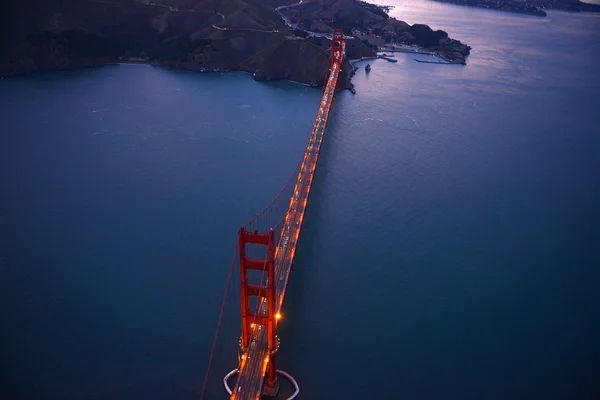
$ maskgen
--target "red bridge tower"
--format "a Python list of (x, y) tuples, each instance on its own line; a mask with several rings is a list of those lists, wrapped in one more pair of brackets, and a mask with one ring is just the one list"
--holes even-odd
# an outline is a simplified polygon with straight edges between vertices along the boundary
[[(242, 334), (240, 346), (247, 355), (254, 329), (258, 329), (258, 325), (266, 327), (269, 353), (270, 353), (268, 362), (264, 392), (269, 395), (276, 395), (279, 390), (279, 383), (277, 379), (276, 364), (276, 353), (278, 349), (278, 339), (276, 333), (277, 326), (276, 303), (275, 251), (276, 247), (274, 229), (270, 229), (269, 233), (250, 232), (241, 227), (239, 233), (240, 283), (240, 294), (242, 325)], [(265, 259), (258, 259), (247, 257), (247, 244), (267, 246)], [(266, 285), (250, 283), (248, 277), (248, 270), (259, 270), (267, 273)], [(256, 297), (258, 304), (255, 310), (251, 310), (250, 297)], [(260, 304), (261, 298), (266, 298), (266, 304)]]
[(339, 28), (335, 28), (333, 34), (331, 49), (331, 53), (330, 66), (330, 72), (336, 62), (341, 68), (343, 57), (343, 30)]

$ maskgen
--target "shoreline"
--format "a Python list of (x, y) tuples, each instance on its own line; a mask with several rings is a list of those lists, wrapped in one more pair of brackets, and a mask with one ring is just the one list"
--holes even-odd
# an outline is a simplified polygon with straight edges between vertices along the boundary
[[(135, 51), (125, 51), (131, 43), (126, 43), (112, 51), (107, 51), (105, 46), (119, 40), (117, 32), (110, 32), (101, 37), (95, 34), (86, 34), (68, 26), (59, 26), (60, 20), (53, 20), (57, 30), (39, 32), (22, 42), (23, 53), (9, 57), (6, 63), (0, 65), (1, 77), (16, 77), (54, 71), (66, 71), (117, 64), (146, 64), (171, 69), (193, 72), (225, 72), (240, 71), (252, 74), (255, 81), (260, 82), (286, 81), (311, 87), (324, 88), (327, 72), (326, 63), (330, 56), (327, 52), (329, 34), (308, 31), (289, 20), (282, 11), (301, 5), (301, 0), (296, 3), (275, 8), (272, 22), (278, 29), (271, 28), (267, 31), (253, 30), (274, 35), (266, 45), (264, 34), (235, 33), (248, 42), (241, 49), (240, 61), (228, 53), (231, 49), (226, 46), (230, 35), (198, 39), (194, 42), (176, 35), (174, 39), (151, 39)], [(418, 24), (411, 26), (402, 21), (390, 18), (382, 10), (377, 19), (363, 30), (379, 41), (396, 45), (402, 38), (437, 49), (436, 54), (441, 54), (452, 60), (464, 60), (469, 53), (470, 47), (448, 36), (444, 31), (433, 31), (428, 25)], [(352, 36), (344, 35), (351, 45), (347, 52), (337, 89), (355, 91), (352, 82), (353, 67), (350, 58), (383, 58), (391, 62), (397, 61), (377, 53), (377, 44), (361, 39), (361, 31), (357, 28), (352, 28)], [(141, 35), (155, 32), (156, 28), (145, 19), (130, 29), (134, 39), (141, 40)], [(157, 13), (153, 3), (151, 7), (138, 10), (124, 10), (124, 16), (141, 12), (148, 18)], [(363, 6), (353, 4), (353, 11), (366, 15), (364, 10), (366, 6), (378, 8), (362, 1)], [(302, 31), (310, 37), (294, 36), (297, 30)], [(381, 29), (391, 32), (391, 36), (384, 38)], [(264, 54), (260, 50), (266, 46), (270, 51)], [(286, 29), (292, 29), (291, 36), (287, 35)], [(222, 20), (226, 17), (216, 12)], [(209, 68), (213, 65), (224, 69)], [(169, 11), (193, 11), (173, 9)], [(294, 22), (296, 17), (289, 16)], [(226, 28), (233, 31), (238, 29)]]
[[(67, 73), (82, 70), (87, 70), (111, 66), (128, 65), (144, 65), (170, 70), (182, 72), (203, 74), (216, 73), (243, 73), (252, 76), (253, 80), (258, 83), (286, 82), (311, 88), (323, 88), (325, 85), (317, 85), (294, 80), (286, 79), (259, 80), (255, 79), (255, 73), (239, 69), (228, 70), (210, 69), (194, 70), (171, 66), (163, 65), (154, 61), (132, 60), (118, 60), (99, 63), (94, 63), (94, 65), (84, 65), (58, 69), (37, 70), (37, 71), (18, 73), (11, 75), (1, 75), (0, 79), (20, 79), (53, 73)], [(342, 88), (336, 90), (348, 90), (355, 93), (353, 85), (350, 87)]]
[[(477, 2), (469, 3), (469, 0), (432, 0), (437, 2), (459, 6), (477, 8), (485, 9), (495, 11), (506, 12), (512, 14), (520, 14), (541, 17), (546, 17), (547, 15), (541, 8), (526, 6), (522, 4), (510, 2), (494, 3), (489, 4), (486, 2)], [(510, 8), (504, 8), (506, 7), (512, 7)]]
[[(196, 70), (161, 64), (160, 62), (141, 59), (132, 58), (130, 59), (121, 59), (113, 61), (108, 61), (99, 63), (95, 62), (90, 65), (82, 65), (58, 69), (38, 70), (38, 71), (18, 73), (13, 75), (4, 76), (0, 76), (1, 79), (21, 78), (56, 72), (72, 72), (80, 70), (122, 65), (146, 65), (164, 69), (192, 73), (244, 73), (252, 76), (253, 80), (256, 82), (268, 83), (273, 82), (286, 82), (311, 88), (318, 88), (322, 89), (324, 85), (314, 84), (288, 79), (257, 80), (255, 72), (238, 69), (225, 70), (213, 69), (204, 69)], [(379, 55), (374, 56), (364, 57), (358, 59), (346, 59), (351, 68), (347, 77), (346, 87), (335, 89), (341, 91), (347, 90), (356, 95), (356, 92), (352, 80), (359, 68), (355, 64), (366, 61), (370, 61), (381, 59), (391, 62), (395, 62), (398, 60), (391, 60), (386, 57)], [(391, 53), (395, 52), (407, 54), (421, 54), (440, 58), (446, 62), (435, 61), (413, 60), (421, 63), (444, 64), (467, 65), (464, 63), (454, 62), (438, 54), (419, 48), (415, 51), (400, 49), (387, 49), (383, 50)]]

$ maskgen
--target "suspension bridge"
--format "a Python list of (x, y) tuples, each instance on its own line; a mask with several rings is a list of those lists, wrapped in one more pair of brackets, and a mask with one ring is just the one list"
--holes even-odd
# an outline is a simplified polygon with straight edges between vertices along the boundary
[[(299, 388), (292, 376), (278, 369), (276, 363), (280, 342), (277, 332), (287, 288), (294, 265), (294, 260), (321, 146), (345, 51), (342, 29), (335, 29), (332, 38), (329, 74), (304, 154), (289, 180), (281, 191), (266, 208), (238, 230), (238, 241), (230, 269), (226, 292), (202, 390), (201, 399), (205, 396), (220, 330), (236, 265), (239, 265), (239, 295), (241, 326), (241, 335), (239, 343), (237, 366), (223, 378), (224, 388), (232, 400), (258, 399), (263, 395), (276, 397), (280, 389), (279, 376), (283, 376), (291, 382), (294, 392), (285, 398), (292, 400), (299, 392)], [(235, 377), (235, 382), (231, 388), (230, 383)]]

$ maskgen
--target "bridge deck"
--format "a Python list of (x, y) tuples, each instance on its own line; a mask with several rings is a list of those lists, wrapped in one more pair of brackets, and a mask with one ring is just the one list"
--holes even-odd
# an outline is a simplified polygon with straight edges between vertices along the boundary
[[(275, 255), (276, 297), (276, 310), (280, 313), (284, 300), (296, 249), (319, 155), (321, 145), (341, 66), (336, 62), (332, 68), (327, 84), (324, 90), (322, 98), (305, 152), (298, 176), (285, 218)], [(254, 325), (252, 332), (253, 342), (246, 353), (242, 357), (238, 378), (230, 399), (259, 399), (262, 392), (269, 354), (266, 327), (259, 325)], [(266, 299), (262, 298), (259, 312), (267, 316), (267, 308)]]

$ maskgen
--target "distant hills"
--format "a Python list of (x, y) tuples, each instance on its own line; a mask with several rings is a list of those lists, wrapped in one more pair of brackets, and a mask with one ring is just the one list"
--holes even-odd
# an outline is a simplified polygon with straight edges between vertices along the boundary
[(434, 0), (436, 1), (461, 5), (493, 9), (503, 11), (543, 16), (547, 15), (544, 9), (549, 9), (573, 12), (600, 12), (600, 5), (584, 3), (578, 0)]

